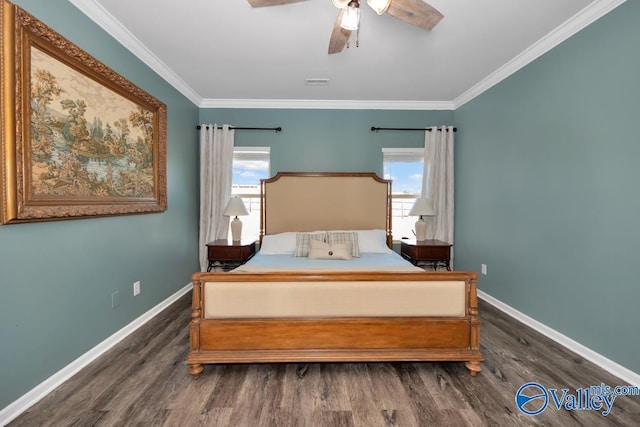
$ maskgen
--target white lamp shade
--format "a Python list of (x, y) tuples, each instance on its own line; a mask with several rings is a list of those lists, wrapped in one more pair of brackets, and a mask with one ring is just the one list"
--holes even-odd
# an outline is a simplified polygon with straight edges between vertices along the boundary
[(351, 0), (332, 0), (333, 5), (338, 8), (341, 9), (347, 6), (348, 4)]
[(367, 0), (367, 4), (379, 15), (381, 15), (387, 11), (391, 3), (391, 0)]
[(425, 198), (418, 198), (415, 202), (408, 215), (411, 216), (434, 216), (436, 213), (432, 203), (429, 199)]
[(355, 6), (350, 3), (350, 5), (344, 9), (344, 12), (341, 24), (341, 27), (348, 30), (354, 31), (358, 29), (360, 14), (359, 4), (356, 4)]
[(237, 197), (231, 197), (228, 202), (222, 215), (229, 216), (241, 216), (249, 214), (241, 198)]

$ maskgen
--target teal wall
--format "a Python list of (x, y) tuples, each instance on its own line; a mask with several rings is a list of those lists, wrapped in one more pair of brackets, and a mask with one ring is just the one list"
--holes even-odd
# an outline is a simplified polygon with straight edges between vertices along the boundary
[[(198, 109), (69, 3), (22, 0), (16, 2), (121, 74), (168, 105), (168, 174), (169, 208), (166, 213), (4, 226), (0, 227), (0, 343), (0, 408), (4, 407), (189, 282), (191, 272), (197, 271), (198, 195), (197, 123), (228, 123), (238, 126), (283, 126), (283, 132), (237, 131), (236, 145), (272, 147), (272, 171), (374, 171), (382, 175), (382, 147), (420, 147), (424, 136), (417, 132), (371, 132), (369, 127), (420, 127), (445, 124), (456, 124), (456, 268), (478, 271), (481, 263), (488, 264), (488, 275), (480, 278), (480, 289), (636, 372), (640, 372), (640, 340), (636, 340), (635, 306), (640, 296), (633, 269), (640, 233), (636, 218), (640, 203), (636, 183), (640, 181), (640, 169), (635, 166), (640, 150), (631, 125), (640, 114), (640, 61), (635, 41), (640, 39), (638, 2), (629, 2), (456, 111), (233, 109)], [(142, 294), (134, 299), (130, 287), (135, 280), (142, 280)], [(111, 292), (120, 291), (121, 306), (111, 309)]]
[(460, 130), (456, 136), (456, 268), (479, 271), (482, 262), (488, 265), (488, 274), (480, 278), (478, 288), (635, 372), (640, 372), (640, 344), (637, 313), (640, 290), (636, 265), (639, 256), (640, 156), (637, 121), (640, 116), (640, 52), (637, 43), (640, 38), (640, 2), (629, 1), (455, 112), (455, 121)]
[(434, 125), (453, 124), (453, 111), (318, 110), (268, 109), (202, 109), (200, 113), (200, 123), (228, 123), (236, 126), (257, 127), (269, 127), (282, 126), (283, 131), (279, 133), (260, 131), (236, 131), (235, 145), (244, 146), (271, 146), (271, 174), (281, 171), (375, 171), (382, 177), (382, 147), (419, 147), (424, 145), (424, 132), (391, 132), (387, 131), (371, 132), (370, 127), (424, 127)]
[[(14, 401), (109, 336), (189, 283), (191, 273), (198, 269), (198, 197), (197, 136), (198, 108), (185, 98), (104, 32), (68, 2), (23, 0), (15, 2), (63, 35), (131, 81), (168, 105), (168, 193), (169, 207), (166, 213), (0, 226), (0, 409)], [(120, 307), (111, 309), (111, 293), (120, 291)], [(132, 294), (132, 282), (142, 281), (142, 293), (134, 298)]]

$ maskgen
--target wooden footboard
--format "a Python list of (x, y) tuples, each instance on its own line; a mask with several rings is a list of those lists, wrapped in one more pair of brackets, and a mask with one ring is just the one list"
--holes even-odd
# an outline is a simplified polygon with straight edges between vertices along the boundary
[[(315, 274), (303, 273), (251, 274), (225, 273), (197, 273), (193, 275), (193, 301), (190, 328), (190, 351), (187, 361), (190, 374), (196, 377), (202, 372), (204, 364), (221, 363), (312, 362), (397, 361), (463, 361), (472, 376), (481, 370), (479, 363), (484, 359), (479, 350), (480, 323), (478, 316), (476, 289), (477, 274), (470, 272), (422, 272), (416, 273), (333, 273)], [(318, 282), (375, 285), (379, 288), (381, 283), (387, 282), (392, 289), (395, 283), (409, 281), (418, 287), (434, 282), (464, 283), (464, 291), (459, 298), (464, 298), (464, 308), (460, 315), (402, 316), (330, 316), (314, 315), (310, 317), (264, 317), (214, 318), (205, 315), (205, 287), (207, 283), (232, 282), (241, 283), (254, 282), (259, 286), (271, 286), (284, 283), (305, 284)]]

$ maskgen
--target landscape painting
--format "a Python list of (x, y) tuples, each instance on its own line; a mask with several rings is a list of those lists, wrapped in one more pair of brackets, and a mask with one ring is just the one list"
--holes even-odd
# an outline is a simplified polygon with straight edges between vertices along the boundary
[(153, 113), (102, 86), (32, 46), (31, 53), (31, 136), (30, 144), (32, 196), (99, 197), (153, 197), (154, 180), (153, 159)]
[[(3, 1), (2, 14), (14, 13), (16, 27), (25, 30), (26, 37), (15, 37), (16, 32), (3, 21), (3, 40), (15, 44), (15, 56), (2, 53), (3, 77), (8, 82), (3, 91), (2, 179), (3, 189), (2, 223), (141, 213), (160, 212), (166, 210), (166, 106), (38, 21), (18, 7)], [(13, 123), (16, 133), (8, 132)], [(9, 74), (16, 69), (15, 78)]]

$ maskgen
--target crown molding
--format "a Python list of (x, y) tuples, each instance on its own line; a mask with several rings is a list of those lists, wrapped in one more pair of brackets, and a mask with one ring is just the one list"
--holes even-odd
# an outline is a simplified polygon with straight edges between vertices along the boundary
[(154, 71), (193, 103), (198, 106), (202, 101), (202, 98), (169, 67), (154, 54), (138, 39), (99, 3), (95, 0), (68, 0), (77, 8)]
[(487, 77), (469, 89), (452, 101), (455, 110), (465, 104), (508, 77), (539, 57), (611, 11), (625, 2), (627, 0), (595, 0), (588, 6), (569, 19), (507, 63), (492, 73)]
[(308, 100), (286, 99), (204, 99), (198, 94), (154, 54), (96, 0), (68, 0), (76, 7), (192, 102), (201, 108), (312, 109), (360, 109), (383, 110), (455, 110), (497, 84), (567, 39), (625, 2), (627, 0), (596, 0), (504, 65), (451, 101), (395, 101), (365, 100)]
[(454, 110), (453, 103), (448, 101), (401, 101), (361, 100), (314, 100), (292, 99), (203, 99), (199, 106), (201, 108), (240, 108), (273, 109), (340, 109), (383, 110)]

